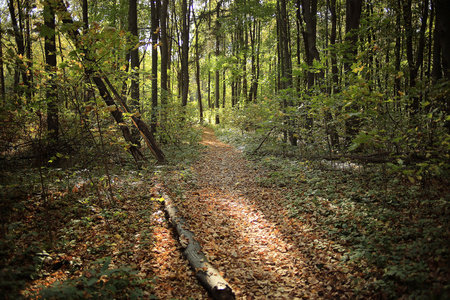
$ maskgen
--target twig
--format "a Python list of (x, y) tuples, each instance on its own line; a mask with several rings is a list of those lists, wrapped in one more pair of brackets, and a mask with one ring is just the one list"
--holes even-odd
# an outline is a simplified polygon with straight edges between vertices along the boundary
[(275, 125), (274, 127), (272, 127), (268, 133), (264, 138), (259, 145), (252, 153), (252, 154), (256, 154), (257, 151), (261, 148), (263, 144), (270, 135), (272, 132), (276, 127)]

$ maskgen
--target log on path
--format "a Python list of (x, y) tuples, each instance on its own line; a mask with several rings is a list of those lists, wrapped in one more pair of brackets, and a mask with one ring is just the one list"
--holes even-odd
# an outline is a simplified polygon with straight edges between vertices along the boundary
[(171, 223), (178, 233), (179, 241), (184, 251), (184, 256), (188, 259), (189, 263), (194, 270), (196, 276), (204, 286), (210, 293), (213, 298), (219, 300), (234, 300), (235, 296), (234, 292), (228, 283), (212, 265), (208, 261), (202, 250), (201, 245), (196, 241), (193, 233), (189, 229), (185, 220), (180, 214), (179, 210), (169, 197), (159, 187), (159, 191), (164, 200), (165, 211), (169, 217)]

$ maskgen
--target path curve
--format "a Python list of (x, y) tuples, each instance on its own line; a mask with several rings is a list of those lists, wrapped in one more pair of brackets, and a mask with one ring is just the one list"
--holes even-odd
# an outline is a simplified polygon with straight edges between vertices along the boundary
[(237, 299), (356, 299), (351, 290), (351, 282), (344, 270), (337, 265), (341, 255), (333, 248), (333, 242), (327, 240), (308, 229), (308, 226), (289, 217), (284, 204), (283, 190), (258, 186), (256, 178), (263, 176), (261, 171), (250, 167), (240, 152), (233, 147), (216, 139), (212, 130), (205, 127), (202, 144), (207, 146), (202, 158), (193, 167), (193, 178), (195, 183), (186, 190), (183, 198), (176, 201), (190, 227), (206, 253), (211, 264), (219, 270), (236, 292)]

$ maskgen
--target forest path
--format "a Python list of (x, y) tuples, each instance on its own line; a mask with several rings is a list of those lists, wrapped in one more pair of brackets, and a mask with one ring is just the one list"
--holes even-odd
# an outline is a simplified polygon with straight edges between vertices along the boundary
[(258, 186), (257, 178), (264, 176), (263, 171), (251, 168), (240, 152), (233, 147), (216, 139), (212, 130), (204, 128), (202, 144), (207, 147), (201, 159), (192, 168), (193, 183), (187, 187), (182, 200), (177, 200), (177, 204), (207, 256), (211, 264), (219, 270), (234, 290), (238, 299), (272, 299), (337, 298), (341, 299), (354, 298), (350, 288), (350, 280), (346, 274), (338, 265), (340, 254), (334, 250), (333, 243), (319, 236), (297, 220), (289, 217), (283, 190)]

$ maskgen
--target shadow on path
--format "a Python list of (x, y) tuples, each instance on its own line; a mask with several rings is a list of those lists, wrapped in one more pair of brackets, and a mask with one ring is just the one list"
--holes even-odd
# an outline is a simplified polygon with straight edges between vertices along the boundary
[(350, 279), (338, 264), (341, 254), (333, 249), (333, 242), (318, 236), (297, 220), (289, 218), (282, 190), (260, 187), (255, 180), (262, 175), (260, 171), (249, 167), (239, 151), (233, 147), (217, 140), (210, 129), (205, 129), (202, 144), (208, 146), (201, 160), (194, 167), (195, 186), (185, 192), (186, 198), (177, 203), (194, 233), (206, 252), (209, 260), (223, 275), (232, 286), (238, 299), (302, 299), (306, 298), (345, 299), (354, 299)]

